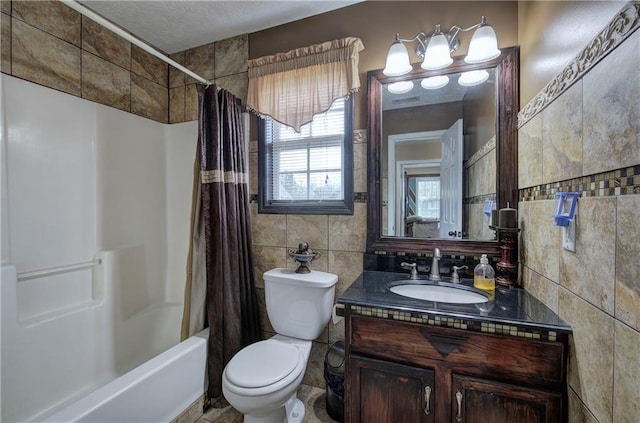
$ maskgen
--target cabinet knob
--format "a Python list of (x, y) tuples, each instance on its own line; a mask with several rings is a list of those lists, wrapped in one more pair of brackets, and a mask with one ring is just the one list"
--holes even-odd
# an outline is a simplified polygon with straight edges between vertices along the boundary
[(430, 397), (432, 389), (429, 385), (425, 385), (424, 389), (425, 405), (423, 412), (424, 410), (425, 415), (430, 415)]
[(461, 423), (462, 419), (462, 400), (463, 394), (459, 391), (457, 391), (455, 395), (457, 404), (457, 410), (456, 421)]

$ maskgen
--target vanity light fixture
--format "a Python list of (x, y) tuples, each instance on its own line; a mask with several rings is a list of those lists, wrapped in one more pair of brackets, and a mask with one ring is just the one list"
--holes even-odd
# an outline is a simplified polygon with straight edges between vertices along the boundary
[(487, 22), (486, 18), (482, 15), (480, 23), (467, 28), (462, 28), (458, 26), (453, 26), (448, 33), (442, 33), (440, 25), (436, 25), (434, 33), (429, 36), (421, 32), (411, 39), (401, 39), (398, 33), (388, 53), (385, 67), (383, 73), (388, 76), (398, 76), (406, 74), (412, 70), (407, 49), (403, 43), (418, 41), (416, 48), (416, 54), (424, 59), (420, 67), (426, 70), (436, 70), (448, 67), (452, 62), (451, 53), (457, 50), (459, 44), (458, 33), (476, 29), (471, 39), (467, 55), (464, 60), (467, 63), (474, 64), (486, 62), (498, 57), (501, 53), (497, 46), (497, 38), (494, 30)]
[(403, 94), (408, 92), (412, 90), (415, 84), (411, 81), (400, 81), (388, 85), (388, 91), (393, 94)]
[(445, 87), (449, 82), (449, 77), (445, 75), (440, 75), (422, 79), (421, 84), (422, 88), (426, 89), (431, 90), (439, 89)]
[(461, 74), (458, 80), (459, 85), (468, 87), (478, 85), (488, 80), (489, 76), (488, 71), (484, 70), (475, 70), (473, 71), (469, 71)]

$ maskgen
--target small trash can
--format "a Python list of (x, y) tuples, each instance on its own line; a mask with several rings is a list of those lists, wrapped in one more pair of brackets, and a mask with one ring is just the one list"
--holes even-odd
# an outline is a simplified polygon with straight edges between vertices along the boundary
[(344, 366), (345, 354), (343, 341), (337, 341), (329, 347), (325, 357), (324, 366), (324, 377), (326, 384), (326, 407), (328, 415), (334, 420), (338, 422), (344, 422)]

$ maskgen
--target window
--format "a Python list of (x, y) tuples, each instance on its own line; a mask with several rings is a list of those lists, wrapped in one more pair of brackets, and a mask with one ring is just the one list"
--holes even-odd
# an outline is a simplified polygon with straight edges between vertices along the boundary
[(417, 215), (427, 218), (440, 218), (440, 176), (431, 177), (427, 176), (416, 178)]
[(259, 213), (321, 214), (353, 214), (353, 179), (352, 111), (353, 103), (351, 98), (336, 100), (328, 111), (314, 116), (313, 121), (301, 127), (300, 134), (287, 126), (268, 118), (260, 120), (259, 139)]

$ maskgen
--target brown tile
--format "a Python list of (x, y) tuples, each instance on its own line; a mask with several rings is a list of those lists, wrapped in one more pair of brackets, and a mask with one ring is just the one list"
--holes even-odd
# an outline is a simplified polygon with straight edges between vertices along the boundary
[(168, 88), (162, 86), (135, 74), (131, 74), (131, 112), (138, 115), (163, 123), (167, 123), (168, 119)]
[[(191, 49), (185, 51), (185, 66), (194, 73), (208, 80), (213, 80), (215, 73), (214, 69), (215, 51), (214, 42)], [(185, 84), (191, 84), (197, 82), (192, 78), (185, 75)]]
[(360, 275), (363, 270), (363, 253), (353, 252), (333, 251), (329, 251), (329, 263), (328, 272), (338, 275), (338, 281), (336, 287), (335, 297), (338, 298)]
[(367, 192), (367, 143), (355, 143), (353, 147), (353, 171), (354, 175), (353, 188), (353, 192)]
[(253, 258), (255, 283), (257, 287), (264, 288), (264, 283), (263, 274), (267, 271), (276, 268), (283, 268), (287, 266), (287, 253), (286, 248), (280, 247), (263, 246), (254, 244), (252, 247), (253, 254)]
[(256, 288), (256, 292), (258, 301), (258, 307), (260, 315), (261, 332), (269, 334), (263, 338), (271, 337), (275, 332), (269, 320), (266, 306), (265, 289), (263, 288)]
[(225, 401), (224, 403), (218, 404), (208, 409), (199, 421), (214, 423), (243, 423), (243, 415), (236, 410), (230, 405)]
[(568, 423), (599, 423), (572, 389), (568, 389)]
[(249, 193), (257, 195), (259, 187), (258, 184), (258, 152), (248, 152), (249, 160)]
[(248, 34), (243, 34), (238, 36), (215, 42), (214, 64), (215, 78), (217, 79), (221, 77), (244, 72), (247, 72), (248, 49)]
[(638, 395), (638, 381), (640, 381), (640, 357), (639, 353), (640, 339), (640, 333), (617, 321), (615, 329), (615, 372), (613, 421), (618, 422), (636, 422), (640, 413), (640, 395)]
[(17, 19), (12, 18), (11, 26), (12, 34), (12, 74), (17, 77), (78, 96), (81, 94), (80, 74), (81, 68), (80, 49), (47, 33), (33, 27)]
[(198, 121), (198, 95), (197, 93), (196, 84), (190, 84), (185, 87), (185, 121)]
[(170, 423), (193, 423), (202, 417), (203, 413), (204, 399), (204, 395), (199, 398), (193, 403), (183, 412), (177, 417)]
[(467, 197), (473, 197), (490, 194), (495, 194), (496, 190), (496, 153), (495, 148), (492, 148), (482, 157), (475, 162), (466, 170), (467, 174), (466, 181), (466, 193)]
[(518, 182), (519, 188), (529, 187), (539, 185), (543, 183), (543, 173), (542, 168), (543, 164), (542, 155), (543, 150), (542, 143), (542, 114), (539, 113), (523, 126), (518, 132)]
[[(324, 401), (325, 390), (321, 388), (304, 384), (302, 384), (297, 392), (297, 397), (304, 405), (307, 412), (311, 407), (320, 406), (315, 404), (320, 400)], [(322, 405), (324, 406), (324, 402)]]
[(640, 108), (637, 103), (640, 96), (640, 80), (637, 76), (640, 72), (640, 58), (638, 54), (640, 50), (640, 32), (636, 32), (614, 50), (584, 76), (584, 171), (585, 175), (638, 164), (638, 157), (640, 157)]
[(215, 82), (221, 88), (225, 89), (233, 94), (241, 100), (243, 104), (246, 104), (248, 85), (248, 73), (245, 72), (228, 76), (217, 78)]
[(483, 213), (485, 205), (482, 203), (477, 204), (468, 204), (462, 209), (465, 214), (463, 219), (466, 223), (466, 232), (468, 233), (469, 239), (478, 240), (493, 240), (495, 236), (495, 232), (491, 230), (488, 226), (486, 217)]
[(343, 340), (344, 342), (345, 336), (345, 330), (344, 319), (335, 324), (330, 320), (328, 327), (328, 339), (329, 345), (339, 340)]
[(11, 74), (11, 18), (8, 14), (2, 13), (0, 15), (0, 32), (1, 30), (0, 38), (0, 71), (7, 74)]
[(582, 105), (582, 81), (578, 81), (545, 109), (542, 113), (542, 144), (543, 182), (548, 183), (577, 177), (582, 175), (582, 130), (583, 126)]
[[(185, 74), (181, 71), (170, 65), (169, 66), (169, 87), (171, 88), (185, 85)], [(173, 60), (182, 65), (186, 64), (185, 63), (185, 51), (169, 55), (169, 58)]]
[(312, 348), (308, 362), (304, 378), (302, 383), (312, 386), (324, 389), (325, 385), (324, 376), (324, 360), (328, 347), (326, 343), (313, 341)]
[(614, 304), (615, 278), (609, 276), (615, 274), (616, 223), (614, 218), (616, 211), (616, 198), (606, 198), (587, 197), (579, 199), (578, 212), (576, 219), (576, 253), (560, 249), (559, 281), (563, 286), (609, 314), (614, 315)]
[(10, 15), (12, 14), (12, 9), (11, 0), (0, 0), (0, 12)]
[(180, 87), (170, 88), (169, 91), (169, 123), (180, 123), (185, 122), (185, 86), (178, 86)]
[(362, 203), (354, 203), (354, 215), (333, 215), (329, 216), (329, 250), (352, 251), (365, 252), (366, 246), (367, 205)]
[(166, 63), (136, 46), (132, 44), (131, 49), (131, 71), (156, 83), (164, 87), (168, 87), (168, 79), (169, 67)]
[(32, 26), (79, 47), (81, 44), (81, 15), (61, 2), (48, 0), (40, 1), (20, 1), (14, 0), (12, 3), (12, 16)]
[(557, 313), (558, 311), (558, 284), (533, 271), (529, 268), (525, 266), (522, 266), (521, 271), (521, 276), (523, 287), (552, 310)]
[(573, 333), (570, 338), (568, 380), (569, 385), (576, 393), (599, 422), (612, 422), (612, 413), (614, 365), (614, 320), (608, 315), (565, 289), (559, 289), (559, 316), (572, 326)]
[(532, 202), (520, 202), (518, 210), (520, 233), (520, 260), (530, 269), (552, 281), (558, 281), (559, 269), (559, 260), (561, 237), (561, 230), (554, 225), (550, 216), (554, 209), (555, 200), (545, 200)]
[(86, 99), (120, 109), (129, 112), (131, 108), (130, 99), (131, 99), (130, 72), (118, 66), (104, 60), (87, 52), (82, 51), (82, 97)]
[(636, 195), (617, 196), (616, 250), (615, 257), (616, 302), (615, 317), (637, 330), (640, 330), (640, 259), (640, 241), (640, 224), (640, 196)]
[(327, 215), (286, 215), (287, 227), (287, 247), (293, 248), (297, 248), (299, 244), (304, 241), (308, 242), (311, 250), (326, 250), (328, 247), (328, 225), (329, 219)]
[(130, 69), (131, 65), (131, 46), (130, 42), (122, 38), (89, 18), (82, 17), (82, 49), (123, 68)]
[(253, 203), (250, 205), (252, 216), (252, 241), (254, 245), (281, 247), (286, 247), (286, 216), (275, 214), (259, 214), (257, 211), (257, 204)]

